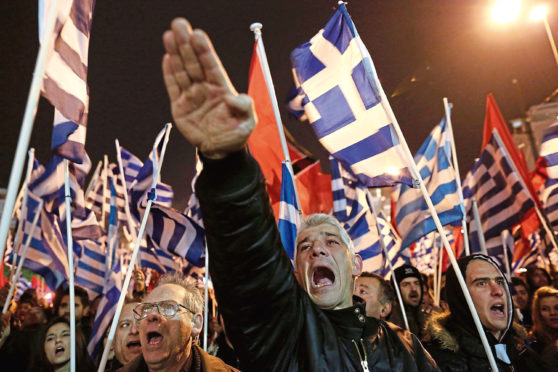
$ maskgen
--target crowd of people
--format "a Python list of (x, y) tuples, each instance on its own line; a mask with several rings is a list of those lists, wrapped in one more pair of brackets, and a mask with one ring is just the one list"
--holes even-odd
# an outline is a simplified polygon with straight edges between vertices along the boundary
[[(126, 301), (119, 319), (107, 370), (134, 371), (435, 371), (491, 371), (487, 355), (453, 267), (448, 268), (439, 304), (434, 304), (429, 278), (410, 265), (397, 267), (391, 280), (363, 270), (363, 263), (347, 233), (336, 219), (326, 213), (306, 216), (298, 230), (293, 263), (283, 249), (263, 179), (257, 163), (246, 150), (246, 142), (257, 121), (249, 97), (236, 92), (206, 34), (200, 30), (194, 30), (185, 19), (175, 19), (163, 37), (166, 52), (162, 65), (175, 123), (186, 139), (199, 149), (204, 168), (196, 182), (196, 193), (200, 201), (210, 258), (210, 271), (215, 293), (209, 319), (204, 320), (202, 290), (179, 272), (167, 273), (150, 289), (145, 286), (145, 276), (137, 271), (133, 294)], [(538, 267), (528, 268), (523, 277), (514, 277), (510, 284), (497, 264), (488, 255), (473, 254), (457, 260), (499, 371), (558, 371), (558, 291), (548, 272)], [(17, 366), (17, 370), (69, 371), (70, 347), (69, 304), (68, 288), (63, 286), (57, 290), (52, 307), (46, 307), (32, 290), (26, 291), (2, 318), (0, 333), (0, 365)], [(97, 301), (90, 301), (86, 291), (75, 286), (76, 355), (78, 371), (94, 371), (100, 360), (91, 360), (86, 348)], [(208, 327), (209, 341), (205, 350), (200, 347), (199, 338), (204, 326)]]

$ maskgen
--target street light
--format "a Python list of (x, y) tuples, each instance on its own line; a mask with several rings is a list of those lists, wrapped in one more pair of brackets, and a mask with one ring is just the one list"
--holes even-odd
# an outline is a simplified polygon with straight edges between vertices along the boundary
[(543, 5), (539, 5), (532, 9), (530, 16), (530, 19), (536, 21), (543, 21), (549, 41), (550, 45), (552, 49), (557, 66), (558, 66), (558, 51), (556, 47), (548, 21), (547, 16), (548, 12), (548, 8)]
[(494, 3), (491, 12), (492, 20), (497, 23), (508, 23), (518, 18), (521, 10), (521, 0), (499, 0)]

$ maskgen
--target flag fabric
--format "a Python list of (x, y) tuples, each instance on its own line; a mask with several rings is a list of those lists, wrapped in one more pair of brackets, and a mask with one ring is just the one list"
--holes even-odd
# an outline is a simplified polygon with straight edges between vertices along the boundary
[(550, 184), (553, 182), (547, 182), (548, 186), (543, 189), (540, 194), (541, 195), (540, 199), (543, 206), (543, 210), (547, 217), (551, 226), (554, 231), (558, 231), (558, 183)]
[(102, 295), (95, 317), (88, 345), (87, 350), (94, 361), (102, 350), (103, 342), (102, 342), (107, 328), (108, 328), (112, 321), (116, 311), (116, 307), (121, 293), (123, 280), (121, 273), (122, 269), (119, 259), (117, 262), (103, 288)]
[(105, 276), (107, 277), (109, 272), (115, 264), (116, 255), (118, 247), (118, 237), (119, 217), (117, 202), (117, 193), (114, 180), (111, 178), (110, 185), (110, 208), (109, 223), (107, 235), (107, 262), (106, 266), (107, 268)]
[(138, 175), (140, 170), (143, 166), (143, 162), (137, 157), (129, 151), (121, 146), (120, 149), (122, 163), (125, 179), (126, 185), (126, 189), (129, 190), (133, 182)]
[[(354, 244), (355, 250), (363, 259), (363, 270), (383, 275), (387, 264), (381, 244), (375, 217), (372, 212), (367, 195), (367, 191), (350, 173), (346, 172), (334, 158), (330, 156), (332, 179), (333, 206), (333, 214), (343, 226)], [(390, 223), (379, 213), (378, 222), (385, 247), (392, 262), (399, 265), (401, 257), (406, 263), (405, 257), (410, 257), (409, 249), (400, 253), (401, 240)]]
[[(447, 129), (445, 116), (429, 135), (416, 154), (414, 159), (442, 225), (454, 224), (453, 225), (461, 224), (464, 212), (459, 199), (455, 172), (451, 164), (451, 144)], [(402, 185), (396, 205), (396, 215), (397, 227), (402, 239), (402, 246), (406, 247), (432, 231), (436, 230), (436, 226), (425, 200), (420, 190), (412, 188), (407, 185)]]
[[(43, 96), (48, 99), (55, 108), (54, 124), (51, 147), (54, 153), (78, 163), (83, 162), (85, 151), (85, 141), (89, 96), (87, 81), (88, 57), (89, 40), (95, 0), (88, 0), (76, 1), (66, 0), (60, 2), (57, 13), (56, 25), (52, 35), (41, 35), (40, 38), (42, 42), (49, 41), (53, 49), (48, 51), (41, 88)], [(48, 12), (39, 15), (41, 24), (45, 23), (43, 16)], [(48, 6), (44, 2), (40, 9), (47, 10)], [(49, 36), (49, 39), (42, 37)]]
[(203, 168), (203, 164), (200, 159), (198, 154), (196, 154), (196, 173), (193, 178), (191, 182), (191, 194), (186, 207), (184, 214), (195, 222), (199, 226), (204, 229), (203, 220), (200, 204), (198, 199), (195, 193), (195, 184)]
[[(332, 209), (331, 176), (322, 172), (319, 160), (314, 162), (295, 173), (294, 181), (298, 192), (300, 204), (300, 208), (305, 215), (316, 213), (329, 213)], [(293, 168), (295, 167), (296, 163), (293, 163)]]
[(102, 242), (88, 239), (74, 242), (76, 244), (80, 247), (82, 253), (76, 265), (75, 280), (75, 284), (80, 286), (87, 290), (90, 300), (102, 294), (105, 281), (106, 269), (106, 258), (107, 253), (104, 245)]
[[(514, 172), (504, 151), (493, 136), (487, 144), (479, 159), (474, 163), (472, 168), (463, 183), (463, 194), (466, 201), (468, 220), (472, 221), (473, 216), (472, 209), (472, 198), (475, 197), (477, 201), (483, 233), (487, 242), (490, 238), (499, 237), (503, 230), (510, 229), (521, 221), (523, 217), (530, 209), (534, 207), (534, 203), (528, 191), (523, 188), (518, 175)], [(476, 224), (471, 222), (471, 238), (475, 236)]]
[(498, 133), (510, 158), (508, 162), (513, 163), (519, 173), (517, 176), (522, 178), (532, 199), (536, 200), (536, 194), (530, 183), (527, 169), (525, 163), (513, 141), (510, 131), (501, 113), (492, 92), (487, 97), (486, 112), (484, 126), (482, 148), (484, 149), (491, 140), (492, 134), (494, 130)]
[(280, 210), (278, 226), (283, 246), (291, 260), (293, 261), (296, 247), (296, 239), (298, 228), (301, 222), (301, 213), (296, 198), (296, 192), (293, 179), (290, 171), (286, 163), (282, 161), (281, 195)]
[(31, 283), (24, 275), (20, 275), (16, 286), (16, 292), (15, 296), (14, 296), (16, 300), (20, 298), (23, 293), (28, 289), (31, 288)]
[[(117, 219), (122, 223), (127, 223), (127, 221), (124, 204), (125, 204), (124, 194), (125, 190), (120, 179), (118, 165), (113, 163), (109, 163), (106, 169), (101, 168), (99, 178), (99, 180), (95, 183), (85, 201), (87, 206), (90, 206), (91, 210), (93, 211), (102, 218), (103, 204), (105, 205), (105, 213), (104, 220), (108, 222), (110, 212), (112, 196), (110, 189), (110, 184), (113, 183), (115, 188), (114, 202), (116, 207)], [(104, 187), (105, 183), (107, 188), (107, 192), (104, 191)]]
[(538, 262), (543, 257), (544, 253), (541, 248), (542, 242), (541, 238), (538, 232), (536, 232), (529, 235), (529, 250), (527, 254), (513, 262), (511, 267), (513, 273), (522, 268), (525, 268), (532, 265), (536, 265)]
[(416, 267), (421, 273), (428, 275), (435, 273), (436, 262), (436, 258), (438, 247), (435, 248), (434, 236), (438, 233), (436, 232), (432, 232), (422, 237), (417, 241), (414, 249), (412, 253), (412, 265)]
[(146, 228), (146, 234), (150, 237), (150, 241), (160, 259), (162, 254), (172, 257), (174, 255), (184, 258), (190, 263), (199, 267), (205, 265), (205, 234), (203, 228), (198, 225), (194, 220), (172, 208), (153, 203), (151, 209)]
[(42, 242), (44, 249), (51, 257), (55, 269), (63, 274), (65, 278), (69, 278), (68, 255), (72, 253), (69, 252), (60, 226), (60, 222), (57, 216), (53, 214), (47, 213), (43, 210), (41, 213), (41, 220)]
[(413, 184), (395, 129), (384, 106), (388, 102), (382, 102), (379, 94), (381, 87), (376, 77), (371, 57), (363, 44), (343, 3), (341, 3), (325, 27), (309, 41), (296, 48), (291, 54), (291, 60), (295, 82), (303, 95), (302, 104), (312, 126), (322, 145), (334, 157), (365, 186), (384, 186), (402, 182)]
[(158, 247), (156, 243), (154, 243), (148, 235), (141, 242), (139, 253), (140, 261), (141, 266), (155, 270), (161, 273), (176, 271), (179, 271), (180, 267), (171, 254)]
[(376, 217), (376, 221), (380, 229), (380, 233), (387, 251), (388, 257), (384, 257), (383, 269), (380, 275), (386, 277), (390, 272), (389, 266), (386, 260), (390, 260), (391, 264), (394, 269), (402, 265), (411, 263), (411, 253), (409, 247), (402, 248), (401, 239), (393, 227), (382, 212), (380, 211)]
[(549, 178), (553, 179), (558, 180), (558, 122), (556, 122), (546, 128), (544, 132), (540, 150), (540, 156), (546, 159), (546, 170)]

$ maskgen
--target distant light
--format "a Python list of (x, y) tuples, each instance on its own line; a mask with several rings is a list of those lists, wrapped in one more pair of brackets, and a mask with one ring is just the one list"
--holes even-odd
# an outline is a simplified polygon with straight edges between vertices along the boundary
[(416, 83), (416, 79), (417, 78), (413, 77), (409, 80), (414, 83), (415, 81)]
[(521, 8), (521, 0), (499, 0), (494, 3), (491, 13), (492, 20), (497, 23), (508, 23), (518, 18)]
[(534, 7), (530, 14), (530, 19), (534, 21), (539, 21), (545, 19), (548, 13), (548, 9), (547, 7), (543, 5), (539, 5), (539, 6)]
[(49, 293), (45, 294), (44, 298), (48, 301), (50, 301), (53, 295), (50, 291)]
[(134, 249), (135, 245), (135, 243), (134, 242), (130, 242), (129, 244), (129, 248), (132, 249)]

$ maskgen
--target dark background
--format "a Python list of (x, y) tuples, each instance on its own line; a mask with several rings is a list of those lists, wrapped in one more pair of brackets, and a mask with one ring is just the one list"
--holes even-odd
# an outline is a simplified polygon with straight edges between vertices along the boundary
[[(521, 117), (529, 106), (540, 102), (558, 86), (558, 68), (554, 61), (543, 24), (522, 20), (503, 26), (494, 25), (489, 18), (491, 1), (466, 0), (360, 0), (350, 2), (347, 7), (365, 44), (370, 51), (380, 78), (400, 125), (412, 151), (416, 151), (433, 127), (443, 116), (442, 97), (446, 96), (454, 105), (452, 118), (462, 177), (480, 151), (486, 95), (493, 92), (506, 120)], [(115, 162), (114, 138), (119, 138), (121, 144), (143, 160), (148, 154), (156, 134), (171, 118), (168, 101), (160, 72), (160, 63), (163, 53), (161, 35), (175, 16), (186, 16), (193, 25), (208, 31), (233, 82), (239, 91), (246, 91), (253, 40), (249, 27), (252, 22), (263, 22), (263, 36), (279, 102), (283, 103), (293, 83), (289, 55), (292, 49), (311, 38), (328, 21), (336, 1), (207, 0), (203, 1), (145, 0), (97, 0), (93, 21), (89, 58), (90, 109), (86, 147), (94, 165), (106, 154)], [(37, 25), (37, 2), (30, 0), (0, 1), (0, 186), (7, 186), (38, 48)], [(173, 128), (162, 173), (162, 180), (173, 185), (175, 193), (175, 207), (182, 209), (186, 203), (195, 162), (193, 149)], [(30, 145), (36, 148), (36, 156), (43, 163), (48, 162), (53, 108), (41, 97)], [(287, 117), (286, 110), (282, 107), (283, 121), (298, 141), (323, 160), (324, 153), (308, 125)], [(558, 33), (558, 8), (549, 14), (550, 26)], [(535, 3), (524, 2), (525, 9)]]

